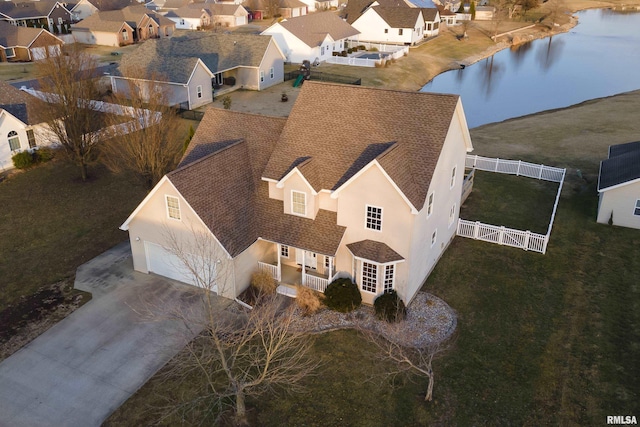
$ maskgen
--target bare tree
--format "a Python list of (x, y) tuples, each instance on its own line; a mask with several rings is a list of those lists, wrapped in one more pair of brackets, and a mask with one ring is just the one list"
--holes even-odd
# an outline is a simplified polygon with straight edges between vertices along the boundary
[(100, 135), (96, 132), (101, 126), (103, 115), (92, 108), (92, 102), (98, 99), (100, 95), (96, 71), (96, 63), (92, 56), (75, 47), (63, 49), (60, 55), (50, 56), (38, 62), (37, 66), (40, 74), (46, 76), (39, 79), (39, 84), (46, 101), (42, 107), (42, 115), (51, 132), (52, 142), (58, 142), (66, 156), (79, 167), (83, 181), (87, 181), (88, 173), (88, 166), (96, 161), (97, 155), (96, 147), (101, 141)]
[[(424, 401), (431, 401), (432, 399), (435, 380), (435, 374), (433, 368), (433, 360), (436, 355), (445, 349), (439, 344), (431, 344), (421, 348), (413, 348), (404, 346), (382, 336), (375, 331), (361, 327), (360, 331), (366, 339), (377, 347), (378, 351), (377, 355), (382, 361), (389, 362), (394, 367), (385, 374), (393, 377), (403, 374), (415, 374), (429, 378), (427, 389)], [(396, 327), (402, 327), (400, 322)]]
[[(167, 173), (175, 168), (183, 152), (184, 144), (179, 135), (180, 120), (175, 110), (169, 106), (166, 93), (162, 85), (152, 78), (148, 82), (145, 95), (133, 81), (128, 81), (128, 90), (124, 93), (116, 93), (113, 97), (114, 103), (123, 105), (126, 110), (122, 115), (109, 114), (107, 122), (110, 126), (108, 134), (109, 138), (101, 147), (102, 159), (109, 169), (115, 172), (131, 171), (137, 175), (148, 188), (152, 187)], [(122, 123), (123, 117), (127, 117), (128, 122)]]
[(566, 12), (566, 5), (565, 0), (548, 0), (545, 5), (549, 12), (548, 17), (551, 21), (551, 29), (557, 24), (558, 17), (562, 14)]
[(512, 19), (517, 5), (516, 0), (497, 0), (493, 5), (495, 9), (493, 20), (494, 32), (492, 39), (496, 41), (500, 25), (506, 20)]
[(246, 399), (277, 389), (292, 392), (301, 389), (301, 381), (315, 370), (319, 362), (309, 356), (312, 344), (311, 335), (293, 327), (295, 306), (276, 295), (261, 295), (252, 310), (229, 299), (220, 297), (215, 294), (226, 294), (233, 285), (232, 261), (209, 232), (193, 230), (186, 234), (167, 231), (169, 249), (180, 261), (181, 267), (190, 272), (194, 282), (201, 288), (202, 310), (194, 317), (191, 312), (177, 314), (188, 324), (199, 324), (203, 331), (175, 358), (171, 369), (165, 374), (182, 382), (190, 381), (190, 375), (196, 375), (203, 379), (195, 397), (179, 402), (173, 401), (168, 414), (179, 413), (182, 419), (192, 417), (202, 421), (203, 416), (218, 417), (230, 409), (234, 411), (237, 423), (244, 424), (247, 416)]

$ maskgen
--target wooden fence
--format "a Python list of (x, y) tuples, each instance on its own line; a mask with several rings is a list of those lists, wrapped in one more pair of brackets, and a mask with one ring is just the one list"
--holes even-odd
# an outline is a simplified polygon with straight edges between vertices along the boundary
[(546, 234), (541, 234), (482, 223), (478, 221), (470, 221), (459, 218), (457, 226), (457, 235), (484, 241), (523, 249), (529, 251), (533, 251), (545, 254), (555, 217), (564, 180), (566, 173), (566, 169), (559, 168), (519, 161), (483, 157), (467, 154), (465, 167), (472, 169), (472, 175), (476, 169), (485, 171), (522, 176), (559, 183), (551, 218)]

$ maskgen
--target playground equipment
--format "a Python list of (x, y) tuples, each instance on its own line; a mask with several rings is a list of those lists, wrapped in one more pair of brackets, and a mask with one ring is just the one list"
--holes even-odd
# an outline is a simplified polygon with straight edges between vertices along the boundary
[(302, 84), (304, 80), (309, 80), (311, 76), (311, 64), (309, 60), (304, 60), (302, 64), (299, 69), (300, 74), (296, 79), (293, 85), (293, 87), (297, 87), (301, 85)]

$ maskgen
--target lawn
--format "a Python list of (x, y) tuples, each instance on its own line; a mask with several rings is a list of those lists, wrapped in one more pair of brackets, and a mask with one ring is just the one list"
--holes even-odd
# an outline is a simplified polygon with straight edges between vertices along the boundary
[[(436, 377), (433, 403), (421, 401), (428, 381), (417, 377), (414, 382), (397, 381), (395, 387), (375, 376), (385, 369), (373, 356), (371, 347), (353, 331), (337, 331), (317, 336), (313, 355), (326, 363), (316, 376), (306, 379), (307, 393), (295, 395), (275, 393), (250, 402), (254, 425), (268, 426), (295, 425), (319, 426), (336, 425), (374, 426), (461, 425), (603, 425), (608, 414), (640, 414), (640, 287), (636, 286), (640, 270), (640, 231), (595, 224), (597, 160), (605, 156), (608, 144), (640, 137), (640, 125), (635, 117), (640, 106), (640, 91), (583, 104), (564, 110), (530, 116), (471, 130), (477, 153), (564, 166), (577, 165), (585, 170), (581, 179), (574, 168), (564, 188), (546, 255), (456, 237), (422, 288), (444, 299), (458, 314), (458, 330), (450, 349), (434, 362)], [(156, 407), (165, 403), (161, 396), (189, 394), (193, 384), (162, 383), (157, 375), (111, 416), (106, 425), (179, 425), (178, 417), (159, 421)], [(480, 213), (487, 200), (501, 200), (535, 191), (552, 205), (554, 191), (537, 187), (537, 181), (484, 173), (476, 182), (473, 194), (464, 210)], [(533, 223), (537, 214), (533, 209), (517, 210), (508, 206), (499, 210), (500, 219), (510, 224), (525, 219)]]
[(11, 178), (0, 183), (0, 236), (0, 251), (2, 258), (0, 265), (0, 276), (2, 283), (0, 290), (0, 312), (21, 297), (33, 294), (38, 288), (73, 276), (78, 266), (127, 238), (126, 233), (117, 229), (145, 195), (145, 189), (126, 177), (113, 175), (98, 166), (91, 171), (94, 179), (86, 183), (80, 182), (78, 168), (59, 161), (53, 161), (33, 169), (13, 174)]

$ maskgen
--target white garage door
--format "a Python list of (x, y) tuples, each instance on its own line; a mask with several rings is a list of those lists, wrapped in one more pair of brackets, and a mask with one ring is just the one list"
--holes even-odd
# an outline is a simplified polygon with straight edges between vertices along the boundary
[(244, 25), (247, 24), (247, 17), (245, 16), (235, 17), (235, 25), (238, 26)]
[[(155, 243), (145, 241), (145, 250), (147, 262), (147, 267), (148, 271), (168, 278), (192, 285), (197, 285), (193, 275), (180, 259), (176, 255), (172, 254), (169, 250)], [(204, 271), (204, 264), (201, 258), (195, 261), (192, 265), (200, 268)], [(215, 284), (211, 290), (217, 294), (218, 288)], [(215, 277), (215, 265), (214, 270), (210, 274), (211, 279)], [(204, 276), (203, 281), (208, 279)]]
[(32, 59), (35, 61), (40, 60), (46, 58), (47, 54), (46, 49), (45, 47), (35, 47), (30, 49), (31, 51)]
[(149, 242), (145, 242), (145, 250), (146, 254), (148, 271), (166, 277), (182, 282), (194, 285), (194, 279), (180, 259), (163, 247), (154, 243)]

